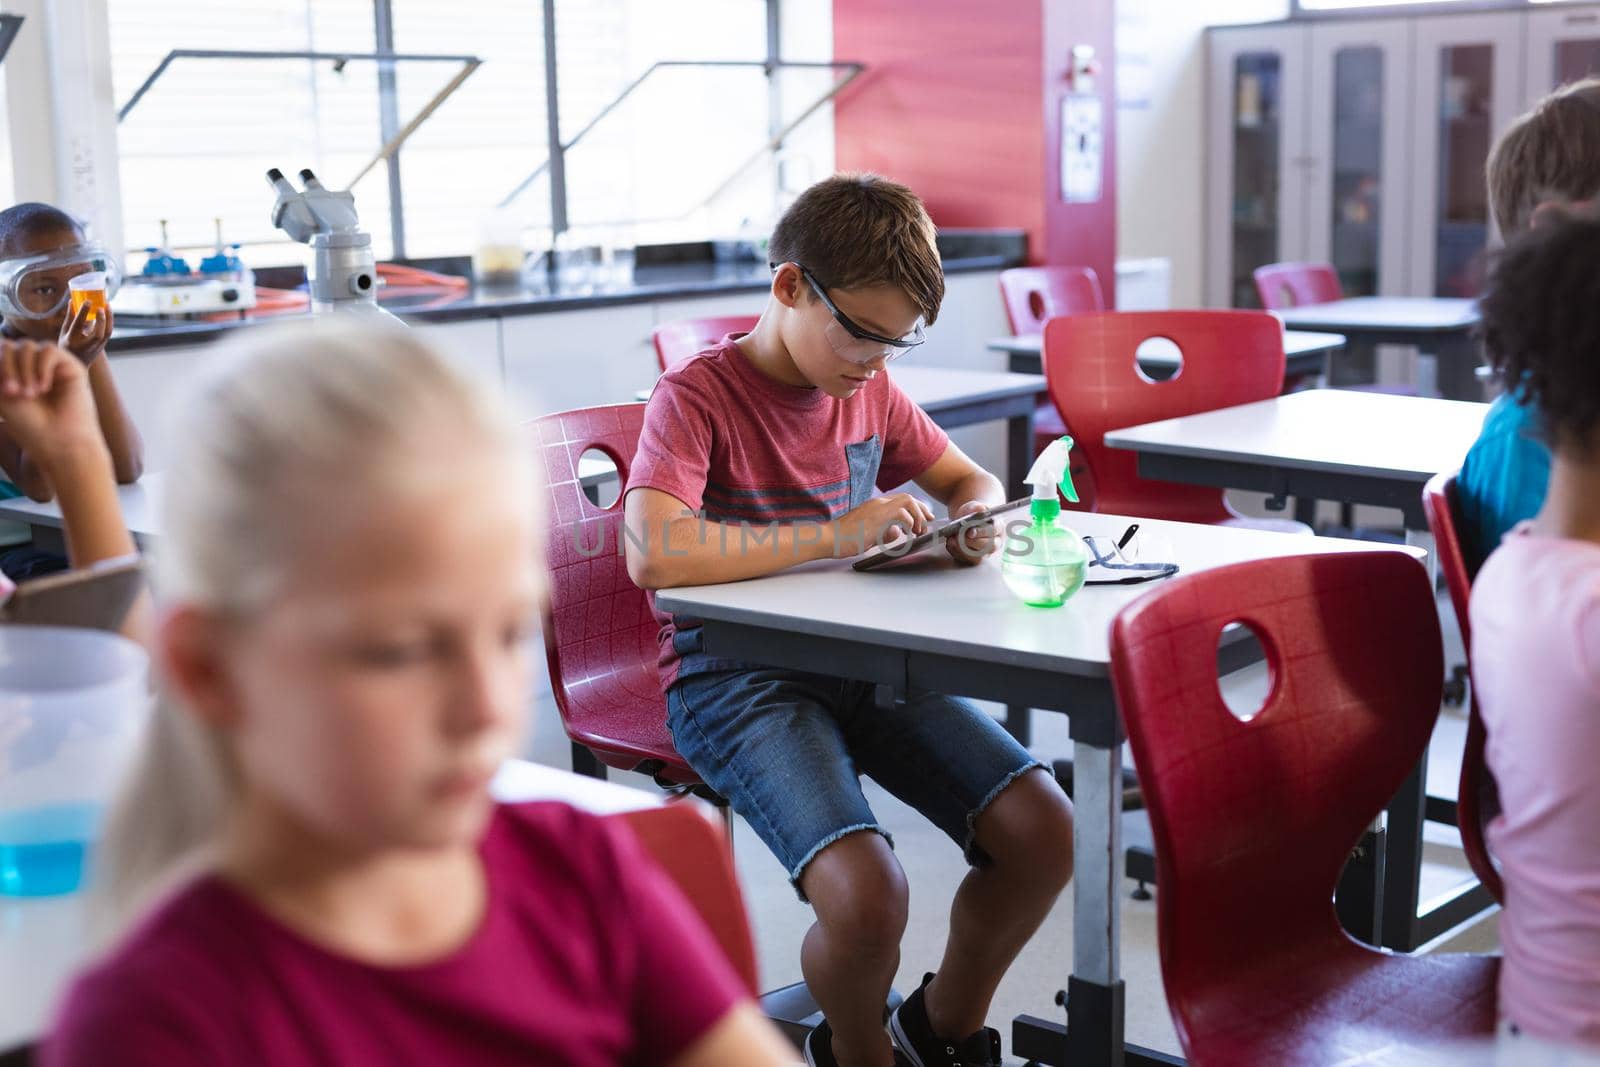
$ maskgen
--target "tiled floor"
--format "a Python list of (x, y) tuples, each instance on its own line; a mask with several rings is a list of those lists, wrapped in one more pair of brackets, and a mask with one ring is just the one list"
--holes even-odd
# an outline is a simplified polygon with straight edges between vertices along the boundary
[[(911, 887), (911, 914), (896, 988), (908, 992), (938, 960), (947, 927), (948, 905), (964, 870), (957, 847), (914, 812), (868, 782), (868, 796), (880, 818), (893, 835)], [(811, 918), (809, 909), (797, 901), (779, 864), (743, 822), (736, 823), (736, 858), (759, 947), (763, 988), (774, 988), (799, 980), (798, 949)], [(1180, 1052), (1161, 988), (1155, 928), (1155, 904), (1123, 896), (1122, 970), (1127, 984), (1126, 1029), (1129, 1041), (1173, 1053)], [(1023, 1012), (1049, 1018), (1064, 1018), (1052, 999), (1065, 985), (1071, 957), (1070, 889), (1003, 983), (991, 1012), (990, 1023), (1000, 1028), (1009, 1048), (1009, 1019)], [(1453, 797), (1465, 722), (1460, 710), (1444, 709), (1430, 754), (1431, 793)], [(1466, 877), (1467, 864), (1449, 829), (1430, 827), (1425, 859), (1423, 897)], [(550, 703), (538, 708), (533, 758), (558, 766), (569, 766), (568, 746)], [(1064, 716), (1036, 712), (1034, 752), (1046, 761), (1071, 754)], [(1498, 948), (1496, 913), (1492, 913), (1457, 933), (1437, 950), (1492, 951)], [(1460, 661), (1460, 645), (1444, 599), (1447, 662)], [(1247, 673), (1232, 678), (1228, 688), (1246, 692), (1261, 682)], [(613, 778), (653, 789), (647, 779), (614, 773)]]

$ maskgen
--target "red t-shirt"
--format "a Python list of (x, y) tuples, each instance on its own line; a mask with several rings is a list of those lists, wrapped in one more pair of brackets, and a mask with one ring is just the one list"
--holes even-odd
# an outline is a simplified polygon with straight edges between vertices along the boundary
[[(748, 522), (759, 531), (767, 522), (824, 521), (837, 518), (882, 491), (893, 489), (925, 473), (948, 447), (948, 436), (882, 372), (848, 400), (835, 399), (821, 390), (780, 384), (756, 369), (729, 336), (717, 346), (671, 368), (658, 381), (648, 406), (627, 489), (648, 487), (670, 494), (715, 523)], [(659, 610), (662, 686), (668, 689), (678, 676), (679, 658), (672, 641), (678, 625), (671, 615)]]
[(202, 877), (176, 892), (142, 921), (114, 952), (75, 982), (42, 1055), (42, 1067), (147, 1067), (444, 1064), (569, 1067), (661, 1066), (676, 1058), (748, 995), (698, 917), (624, 826), (553, 802), (498, 807), (481, 847), (489, 884), (489, 905), (480, 928), (462, 948), (438, 962), (408, 967), (374, 967), (334, 953), (300, 937), (215, 876)]

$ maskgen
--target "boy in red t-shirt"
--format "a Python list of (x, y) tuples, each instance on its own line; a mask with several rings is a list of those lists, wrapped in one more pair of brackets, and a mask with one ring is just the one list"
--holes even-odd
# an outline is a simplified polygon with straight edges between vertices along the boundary
[[(913, 689), (896, 708), (876, 708), (871, 685), (706, 656), (694, 623), (659, 612), (669, 725), (679, 752), (745, 818), (779, 858), (818, 918), (803, 943), (801, 968), (827, 1020), (807, 1040), (808, 1064), (862, 1067), (1000, 1064), (999, 1036), (983, 1022), (999, 981), (1071, 877), (1072, 807), (1047, 771), (993, 720), (965, 701)], [(774, 273), (768, 306), (751, 334), (729, 339), (664, 374), (652, 395), (625, 496), (629, 574), (646, 590), (765, 576), (805, 561), (858, 555), (901, 527), (920, 534), (933, 520), (931, 508), (910, 493), (876, 494), (913, 481), (957, 518), (1005, 500), (1000, 481), (973, 463), (885, 374), (887, 362), (917, 346), (938, 313), (945, 289), (933, 224), (911, 190), (873, 175), (839, 175), (808, 189), (781, 218), (768, 245)], [(906, 878), (860, 788), (858, 773), (868, 774), (941, 828), (962, 847), (972, 868), (956, 894), (944, 960), (889, 1020), (894, 1043), (884, 1031), (882, 1009), (899, 962), (908, 904)], [(946, 549), (960, 564), (977, 565), (997, 547), (992, 525), (950, 539)]]

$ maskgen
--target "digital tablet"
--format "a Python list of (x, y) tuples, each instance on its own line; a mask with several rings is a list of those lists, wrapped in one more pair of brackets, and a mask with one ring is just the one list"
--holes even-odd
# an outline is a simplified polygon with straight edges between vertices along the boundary
[(22, 624), (80, 627), (118, 632), (146, 583), (140, 557), (130, 556), (100, 562), (85, 568), (53, 574), (21, 582), (0, 606), (0, 622)]
[(868, 571), (919, 553), (931, 545), (938, 544), (964, 529), (983, 525), (999, 515), (1027, 506), (1031, 501), (1031, 497), (1023, 497), (958, 519), (952, 520), (937, 528), (931, 529), (907, 541), (902, 541), (878, 548), (854, 562), (852, 566), (855, 571)]

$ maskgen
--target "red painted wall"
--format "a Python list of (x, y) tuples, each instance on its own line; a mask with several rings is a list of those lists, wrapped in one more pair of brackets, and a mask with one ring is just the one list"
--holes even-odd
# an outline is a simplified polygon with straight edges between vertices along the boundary
[[(1115, 109), (1111, 75), (1113, 0), (1005, 0), (977, 5), (970, 0), (834, 0), (834, 55), (838, 60), (861, 60), (869, 69), (835, 102), (836, 160), (841, 170), (871, 170), (907, 183), (923, 197), (936, 224), (952, 227), (1019, 227), (1027, 231), (1032, 262), (1085, 264), (1096, 268), (1109, 301), (1115, 285)], [(1094, 44), (1103, 69), (1096, 82), (1106, 122), (1101, 201), (1091, 204), (1064, 204), (1059, 193), (1060, 108), (1071, 45)]]

